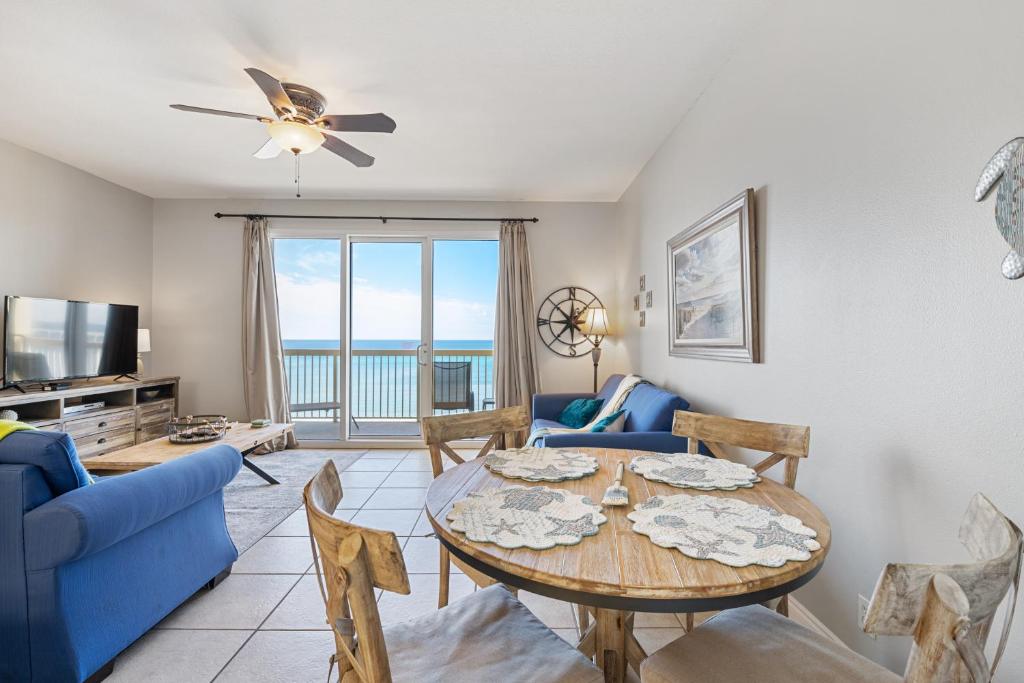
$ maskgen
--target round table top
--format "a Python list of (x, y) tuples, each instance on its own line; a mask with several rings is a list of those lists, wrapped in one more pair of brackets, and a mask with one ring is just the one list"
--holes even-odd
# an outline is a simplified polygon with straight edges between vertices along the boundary
[[(505, 478), (488, 471), (481, 457), (447, 470), (432, 482), (426, 495), (426, 513), (439, 538), (449, 551), (472, 567), (503, 583), (563, 600), (610, 609), (661, 612), (684, 612), (714, 610), (761, 602), (789, 593), (810, 580), (818, 572), (830, 548), (830, 524), (818, 508), (804, 496), (766, 477), (750, 488), (727, 491), (700, 491), (649, 481), (629, 471), (629, 462), (644, 451), (594, 448), (573, 448), (598, 458), (599, 472), (579, 480), (537, 483)], [(821, 547), (806, 561), (790, 561), (780, 567), (751, 566), (736, 568), (715, 561), (690, 558), (676, 549), (658, 547), (648, 537), (632, 531), (632, 523), (626, 516), (635, 505), (655, 495), (673, 495), (681, 493), (733, 498), (760, 505), (766, 505), (795, 516), (815, 531)], [(584, 538), (579, 544), (542, 550), (508, 549), (490, 543), (469, 541), (464, 534), (452, 530), (446, 518), (454, 502), (474, 493), (511, 485), (544, 486), (586, 495), (598, 503), (612, 480), (619, 460), (628, 465), (622, 482), (629, 492), (629, 506), (602, 508), (608, 520), (595, 535)]]

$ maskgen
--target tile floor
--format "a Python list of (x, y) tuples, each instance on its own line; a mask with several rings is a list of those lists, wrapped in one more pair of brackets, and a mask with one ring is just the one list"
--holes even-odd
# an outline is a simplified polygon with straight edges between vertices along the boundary
[[(202, 591), (171, 614), (118, 658), (110, 683), (173, 681), (177, 683), (218, 681), (324, 683), (333, 642), (324, 620), (323, 606), (313, 571), (304, 511), (299, 509), (246, 551), (235, 564), (231, 575), (213, 591)], [(368, 452), (341, 475), (344, 497), (337, 516), (368, 526), (392, 530), (401, 538), (412, 590), (411, 595), (383, 594), (378, 601), (384, 625), (410, 618), (436, 609), (438, 574), (438, 545), (422, 512), (423, 499), (431, 477), (427, 451), (372, 451)], [(546, 624), (571, 643), (578, 637), (571, 605), (522, 591), (519, 598)], [(674, 615), (637, 614), (635, 633), (649, 653), (682, 634), (681, 624)], [(452, 601), (474, 590), (471, 580), (455, 570), (451, 577)]]

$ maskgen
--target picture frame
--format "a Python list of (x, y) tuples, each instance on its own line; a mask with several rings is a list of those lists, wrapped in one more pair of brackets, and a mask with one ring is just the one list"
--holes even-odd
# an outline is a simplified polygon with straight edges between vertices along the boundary
[(642, 328), (646, 326), (646, 312), (642, 310), (641, 309), (639, 316), (639, 326)]
[(668, 283), (668, 330), (669, 354), (674, 356), (760, 363), (754, 190), (748, 188), (667, 241)]
[(646, 308), (653, 308), (653, 290), (648, 290), (646, 293)]
[(638, 311), (641, 309), (640, 302), (640, 295), (638, 295), (640, 294), (634, 295), (633, 301), (633, 305), (634, 311)]
[(646, 275), (641, 275), (640, 277), (639, 284), (639, 288), (641, 292), (645, 291), (646, 287)]

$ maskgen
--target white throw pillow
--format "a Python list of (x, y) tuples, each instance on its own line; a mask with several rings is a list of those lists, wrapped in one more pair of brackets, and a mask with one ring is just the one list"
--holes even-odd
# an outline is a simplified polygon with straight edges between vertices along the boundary
[(629, 411), (623, 411), (621, 415), (611, 423), (607, 425), (603, 431), (606, 433), (621, 432), (624, 430), (624, 425)]

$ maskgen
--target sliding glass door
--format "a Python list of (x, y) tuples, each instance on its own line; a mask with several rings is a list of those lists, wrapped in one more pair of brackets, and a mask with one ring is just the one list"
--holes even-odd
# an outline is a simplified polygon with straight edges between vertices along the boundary
[(493, 233), (437, 232), (382, 237), (340, 232), (324, 237), (280, 231), (274, 241), (281, 326), (292, 413), (298, 437), (301, 441), (346, 444), (416, 444), (420, 438), (419, 417), (493, 408), (493, 338), (498, 252)]
[(429, 244), (425, 239), (353, 238), (350, 244), (350, 264), (349, 431), (349, 439), (415, 438), (420, 436), (418, 419), (422, 413), (423, 390), (429, 379), (424, 371), (429, 354), (428, 348), (429, 312), (423, 290), (430, 285), (424, 269), (424, 260)]
[(287, 239), (274, 239), (274, 254), (285, 368), (289, 386), (289, 400), (297, 439), (309, 441), (335, 441), (344, 438), (342, 391), (343, 359), (341, 351), (342, 240), (337, 238)]

